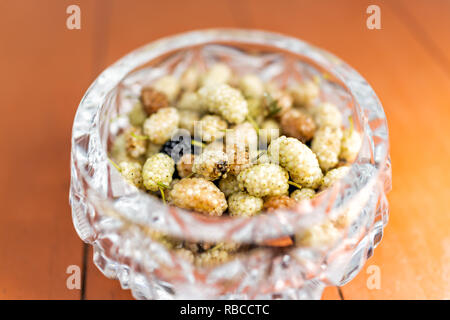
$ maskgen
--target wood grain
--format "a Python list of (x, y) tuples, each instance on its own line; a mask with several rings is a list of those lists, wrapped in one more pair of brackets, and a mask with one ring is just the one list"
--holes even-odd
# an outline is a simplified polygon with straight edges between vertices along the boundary
[(450, 21), (449, 17), (450, 11), (450, 1), (444, 0), (433, 0), (430, 6), (430, 2), (418, 0), (403, 0), (390, 2), (390, 5), (410, 31), (429, 52), (439, 64), (450, 73)]
[(82, 31), (69, 31), (65, 27), (67, 1), (32, 1), (24, 2), (3, 0), (0, 4), (0, 38), (2, 42), (0, 54), (0, 68), (2, 72), (0, 91), (2, 115), (0, 119), (1, 159), (1, 178), (0, 201), (2, 209), (0, 220), (0, 299), (79, 299), (81, 290), (68, 290), (66, 286), (66, 270), (69, 265), (82, 266), (82, 250), (81, 241), (74, 231), (68, 201), (69, 180), (70, 176), (69, 163), (71, 126), (75, 111), (84, 91), (93, 79), (93, 20), (91, 4), (86, 3)]
[(87, 256), (86, 283), (84, 290), (84, 299), (91, 300), (128, 300), (133, 299), (132, 295), (130, 290), (123, 290), (120, 285), (119, 281), (106, 278), (97, 268), (92, 261), (93, 257), (93, 251), (91, 246), (89, 246), (88, 254)]
[[(82, 265), (82, 245), (72, 226), (68, 201), (70, 131), (76, 107), (88, 86), (100, 71), (133, 49), (163, 36), (194, 29), (217, 27), (237, 27), (265, 29), (298, 37), (333, 52), (354, 67), (370, 82), (383, 104), (389, 122), (393, 173), (393, 190), (389, 195), (391, 217), (382, 242), (361, 272), (353, 281), (340, 289), (344, 299), (450, 299), (450, 243), (449, 224), (450, 174), (448, 168), (450, 157), (450, 24), (449, 1), (392, 0), (375, 2), (381, 7), (382, 30), (366, 29), (366, 7), (374, 1), (356, 0), (291, 1), (287, 0), (209, 1), (77, 1), (82, 11), (82, 30), (70, 31), (65, 28), (66, 8), (71, 1), (36, 1), (1, 1), (0, 6), (0, 38), (4, 44), (0, 48), (0, 63), (2, 74), (0, 93), (3, 115), (0, 119), (0, 142), (2, 146), (0, 200), (3, 206), (0, 223), (0, 298), (79, 299), (81, 292), (67, 290), (65, 269), (71, 264)], [(87, 259), (85, 299), (130, 299), (130, 293), (121, 289), (118, 281), (107, 279), (94, 267), (90, 250)], [(381, 273), (381, 289), (369, 290), (367, 267), (371, 265), (379, 266)], [(337, 288), (326, 288), (323, 299), (341, 299)]]

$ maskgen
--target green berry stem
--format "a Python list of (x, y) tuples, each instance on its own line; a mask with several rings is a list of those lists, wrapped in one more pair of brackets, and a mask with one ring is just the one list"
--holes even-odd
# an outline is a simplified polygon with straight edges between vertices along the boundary
[(298, 189), (302, 189), (302, 186), (292, 181), (288, 181), (288, 185), (289, 184), (298, 188)]
[(269, 112), (267, 116), (270, 117), (274, 116), (281, 111), (281, 107), (278, 106), (278, 102), (272, 96), (266, 92), (265, 94), (264, 92), (264, 96), (266, 103), (267, 107), (268, 105), (268, 110)]
[(188, 179), (186, 178), (191, 178), (194, 174), (194, 172), (192, 172), (184, 178)]
[(165, 189), (169, 189), (170, 187), (160, 182), (155, 183), (161, 188)]
[(352, 116), (349, 116), (348, 120), (349, 122), (350, 134), (353, 134), (354, 127), (353, 118)]
[(109, 158), (108, 157), (109, 162), (120, 172), (122, 171), (119, 165), (114, 162), (114, 161)]
[(145, 135), (137, 135), (133, 132), (131, 132), (131, 135), (135, 138), (141, 140), (145, 140), (149, 139), (149, 137)]
[(203, 148), (207, 146), (203, 143), (196, 140), (191, 140), (192, 145), (197, 146)]
[(220, 243), (216, 244), (212, 249), (211, 247), (210, 252), (215, 251), (221, 248), (222, 246), (223, 248), (224, 243)]
[(169, 189), (169, 186), (166, 185), (160, 182), (155, 183), (158, 185), (159, 191), (160, 191), (162, 200), (165, 205), (166, 203), (166, 201), (164, 191), (165, 189)]
[(164, 188), (159, 184), (161, 183), (158, 183), (158, 187), (161, 194), (161, 197), (164, 204), (166, 204), (165, 194), (164, 193)]
[(246, 119), (247, 117), (247, 119), (254, 128), (257, 134), (259, 135), (259, 128), (255, 120), (249, 115), (247, 115)]

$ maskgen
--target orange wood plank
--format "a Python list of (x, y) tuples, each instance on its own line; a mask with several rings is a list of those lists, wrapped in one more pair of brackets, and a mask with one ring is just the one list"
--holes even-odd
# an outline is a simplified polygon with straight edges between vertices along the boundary
[(395, 12), (401, 19), (413, 35), (417, 39), (426, 47), (432, 56), (450, 73), (450, 21), (449, 17), (450, 13), (450, 1), (446, 0), (433, 0), (429, 1), (411, 0), (402, 0), (398, 1), (393, 1), (389, 3)]
[(85, 299), (90, 300), (128, 300), (133, 299), (133, 297), (130, 290), (124, 290), (122, 289), (118, 280), (109, 279), (103, 275), (100, 271), (94, 264), (92, 259), (93, 255), (92, 256), (93, 251), (91, 246), (89, 246), (89, 251), (87, 257), (86, 281), (85, 292)]
[(339, 294), (338, 287), (326, 287), (322, 295), (322, 300), (341, 300), (341, 298)]
[(144, 1), (140, 0), (131, 2), (126, 2), (118, 0), (111, 1), (110, 21), (108, 31), (108, 46), (106, 49), (106, 60), (108, 65), (112, 63), (122, 56), (138, 47), (148, 43), (159, 38), (190, 30), (219, 27), (236, 27), (236, 21), (232, 14), (230, 1), (223, 0), (215, 1), (202, 0), (190, 1)]
[(82, 30), (70, 31), (66, 29), (66, 8), (72, 1), (1, 1), (0, 6), (0, 38), (2, 43), (0, 51), (0, 69), (2, 73), (0, 80), (1, 115), (0, 120), (0, 141), (2, 148), (0, 160), (1, 171), (0, 200), (2, 207), (0, 219), (0, 299), (79, 299), (81, 290), (68, 290), (66, 286), (66, 270), (69, 265), (82, 265), (82, 243), (74, 231), (68, 201), (69, 179), (69, 162), (71, 127), (75, 111), (84, 91), (92, 80), (93, 17), (88, 13), (92, 3), (86, 2)]

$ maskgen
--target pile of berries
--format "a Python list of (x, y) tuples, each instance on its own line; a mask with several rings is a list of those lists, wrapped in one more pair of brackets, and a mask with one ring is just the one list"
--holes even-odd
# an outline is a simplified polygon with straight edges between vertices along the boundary
[[(264, 83), (258, 76), (249, 74), (238, 78), (226, 64), (217, 64), (203, 72), (197, 67), (189, 67), (181, 77), (164, 76), (151, 85), (142, 88), (140, 97), (129, 114), (130, 127), (117, 137), (110, 151), (110, 157), (127, 182), (174, 206), (209, 216), (251, 217), (256, 215), (295, 207), (299, 202), (311, 199), (343, 177), (356, 157), (363, 140), (350, 121), (349, 128), (344, 128), (340, 110), (333, 104), (319, 101), (320, 83), (311, 80), (285, 88), (278, 87), (273, 83)], [(244, 247), (227, 244), (209, 244), (187, 243), (165, 237), (164, 243), (172, 243), (177, 252), (201, 265), (226, 260)], [(316, 226), (293, 238), (297, 245), (323, 245), (335, 240), (345, 219)]]

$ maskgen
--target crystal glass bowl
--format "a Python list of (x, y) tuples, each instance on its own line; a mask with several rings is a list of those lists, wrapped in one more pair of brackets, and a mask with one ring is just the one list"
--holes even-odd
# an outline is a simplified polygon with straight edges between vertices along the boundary
[[(75, 117), (72, 136), (70, 203), (75, 227), (81, 239), (94, 247), (94, 263), (107, 277), (118, 279), (124, 289), (130, 289), (137, 299), (280, 299), (320, 299), (324, 286), (345, 284), (357, 274), (380, 241), (388, 218), (388, 206), (386, 194), (391, 189), (391, 173), (388, 143), (388, 128), (383, 108), (371, 87), (356, 71), (331, 54), (297, 39), (277, 34), (254, 30), (206, 30), (186, 33), (158, 40), (134, 51), (103, 71), (87, 91), (80, 104)], [(272, 81), (281, 86), (310, 79), (321, 82), (321, 92), (317, 102), (329, 101), (340, 107), (346, 126), (350, 117), (363, 138), (362, 147), (348, 174), (340, 181), (314, 199), (301, 202), (296, 208), (250, 218), (207, 217), (168, 206), (127, 184), (108, 159), (108, 149), (118, 133), (129, 125), (126, 115), (135, 103), (141, 87), (166, 74), (180, 75), (192, 63), (208, 66), (218, 62), (226, 62), (236, 74), (255, 73), (266, 81)], [(154, 230), (186, 240), (215, 242), (226, 241), (252, 245), (254, 249), (238, 256), (230, 261), (213, 267), (198, 267), (172, 252), (148, 235)], [(330, 220), (343, 222), (337, 234), (322, 234), (327, 241), (313, 245), (296, 245), (285, 248), (264, 245), (269, 240), (303, 233)]]

